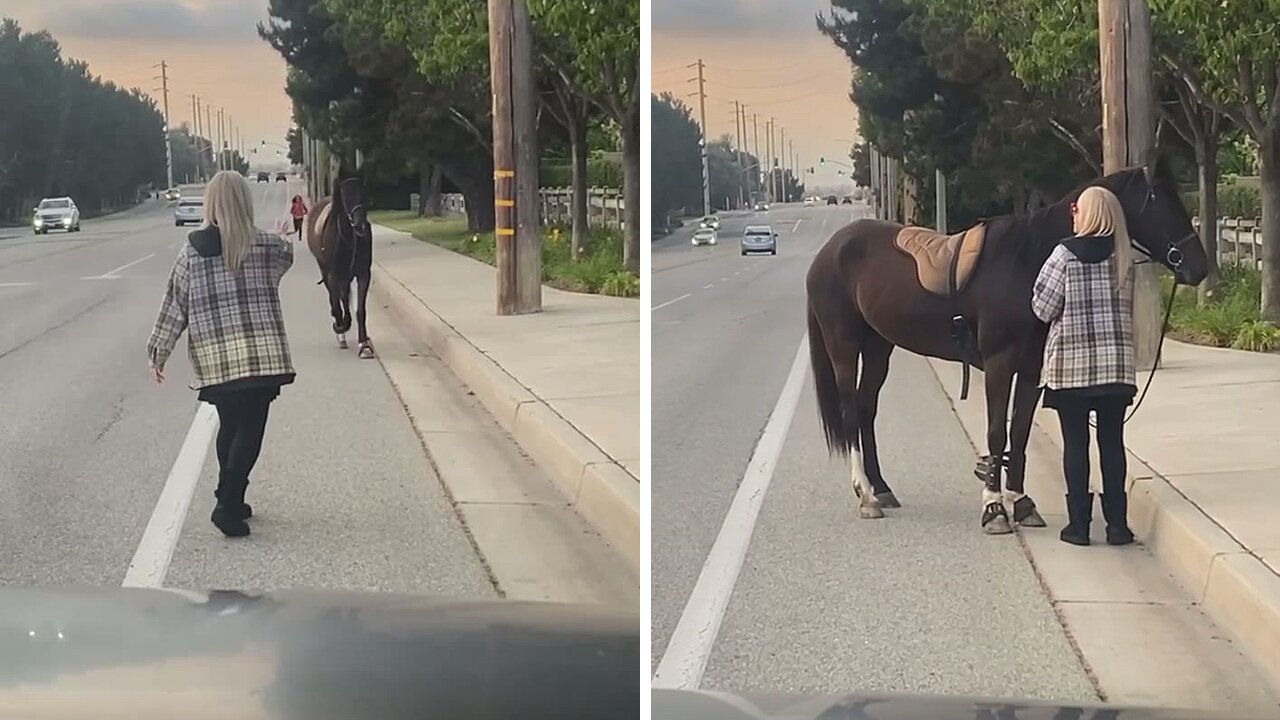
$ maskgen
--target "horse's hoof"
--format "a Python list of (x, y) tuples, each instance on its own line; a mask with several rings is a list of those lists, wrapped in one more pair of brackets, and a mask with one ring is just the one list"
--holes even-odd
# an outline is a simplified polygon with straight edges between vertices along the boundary
[(892, 491), (876, 494), (875, 496), (880, 506), (887, 509), (897, 509), (902, 507), (900, 503)]
[(358, 355), (361, 359), (371, 359), (375, 357), (374, 351), (371, 344), (366, 342), (361, 344), (359, 348)]
[(346, 338), (342, 334), (337, 336), (338, 347), (341, 349), (348, 349), (348, 343)]
[(864, 519), (875, 519), (884, 518), (885, 514), (879, 504), (874, 504), (864, 503), (859, 505), (859, 516)]
[(1001, 502), (989, 503), (984, 509), (981, 522), (984, 532), (990, 535), (1004, 535), (1013, 533), (1007, 513)]
[(1013, 502), (1013, 517), (1015, 522), (1024, 527), (1034, 527), (1039, 528), (1047, 526), (1046, 522), (1038, 512), (1034, 502), (1028, 496), (1024, 496)]

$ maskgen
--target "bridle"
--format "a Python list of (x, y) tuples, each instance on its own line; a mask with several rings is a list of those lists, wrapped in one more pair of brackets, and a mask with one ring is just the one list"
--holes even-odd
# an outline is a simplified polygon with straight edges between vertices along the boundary
[[(355, 219), (355, 214), (357, 210), (364, 209), (364, 205), (359, 203), (348, 209), (344, 201), (343, 206), (342, 214), (346, 220), (350, 229), (351, 236), (347, 237), (342, 223), (338, 222), (338, 233), (340, 241), (348, 241), (351, 248), (351, 259), (349, 271), (349, 276), (353, 277), (355, 273), (355, 269), (357, 258), (357, 245), (355, 236), (358, 232), (357, 227), (358, 223)], [(338, 192), (341, 193), (341, 187)]]

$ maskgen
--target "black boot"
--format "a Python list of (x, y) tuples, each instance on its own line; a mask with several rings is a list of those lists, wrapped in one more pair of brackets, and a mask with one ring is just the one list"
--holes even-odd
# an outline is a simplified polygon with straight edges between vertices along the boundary
[(227, 473), (220, 473), (219, 485), (214, 494), (218, 501), (211, 515), (211, 521), (226, 537), (243, 537), (250, 534), (250, 529), (246, 521), (252, 510), (243, 501), (246, 483), (241, 479), (229, 477)]
[(1068, 524), (1060, 533), (1060, 538), (1063, 542), (1080, 546), (1087, 546), (1091, 543), (1089, 534), (1092, 516), (1093, 502), (1093, 494), (1088, 492), (1083, 494), (1066, 494), (1066, 503), (1068, 514)]
[(1127, 494), (1121, 489), (1120, 491), (1104, 492), (1101, 497), (1102, 508), (1104, 517), (1107, 523), (1106, 532), (1107, 544), (1112, 545), (1126, 545), (1134, 542), (1135, 537), (1127, 523)]

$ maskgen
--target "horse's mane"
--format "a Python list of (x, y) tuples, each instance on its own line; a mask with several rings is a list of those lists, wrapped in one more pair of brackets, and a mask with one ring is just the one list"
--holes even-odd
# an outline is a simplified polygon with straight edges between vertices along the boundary
[(1044, 261), (1060, 241), (1071, 234), (1070, 204), (1088, 187), (1099, 185), (1105, 187), (1118, 195), (1133, 182), (1145, 178), (1143, 168), (1129, 167), (1105, 176), (1084, 181), (1057, 201), (1028, 213), (1016, 213), (986, 218), (979, 218), (978, 222), (1002, 230), (987, 236), (998, 252), (1012, 242), (1011, 252), (1015, 253), (1019, 260), (1039, 265)]

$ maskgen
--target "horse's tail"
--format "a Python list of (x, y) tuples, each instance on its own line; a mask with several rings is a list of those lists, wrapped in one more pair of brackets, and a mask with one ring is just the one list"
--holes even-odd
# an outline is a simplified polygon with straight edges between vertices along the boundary
[(844, 408), (833, 364), (828, 353), (819, 319), (811, 303), (808, 309), (808, 339), (812, 373), (820, 414), (820, 418), (829, 451), (847, 457), (851, 448), (859, 448), (857, 406)]

